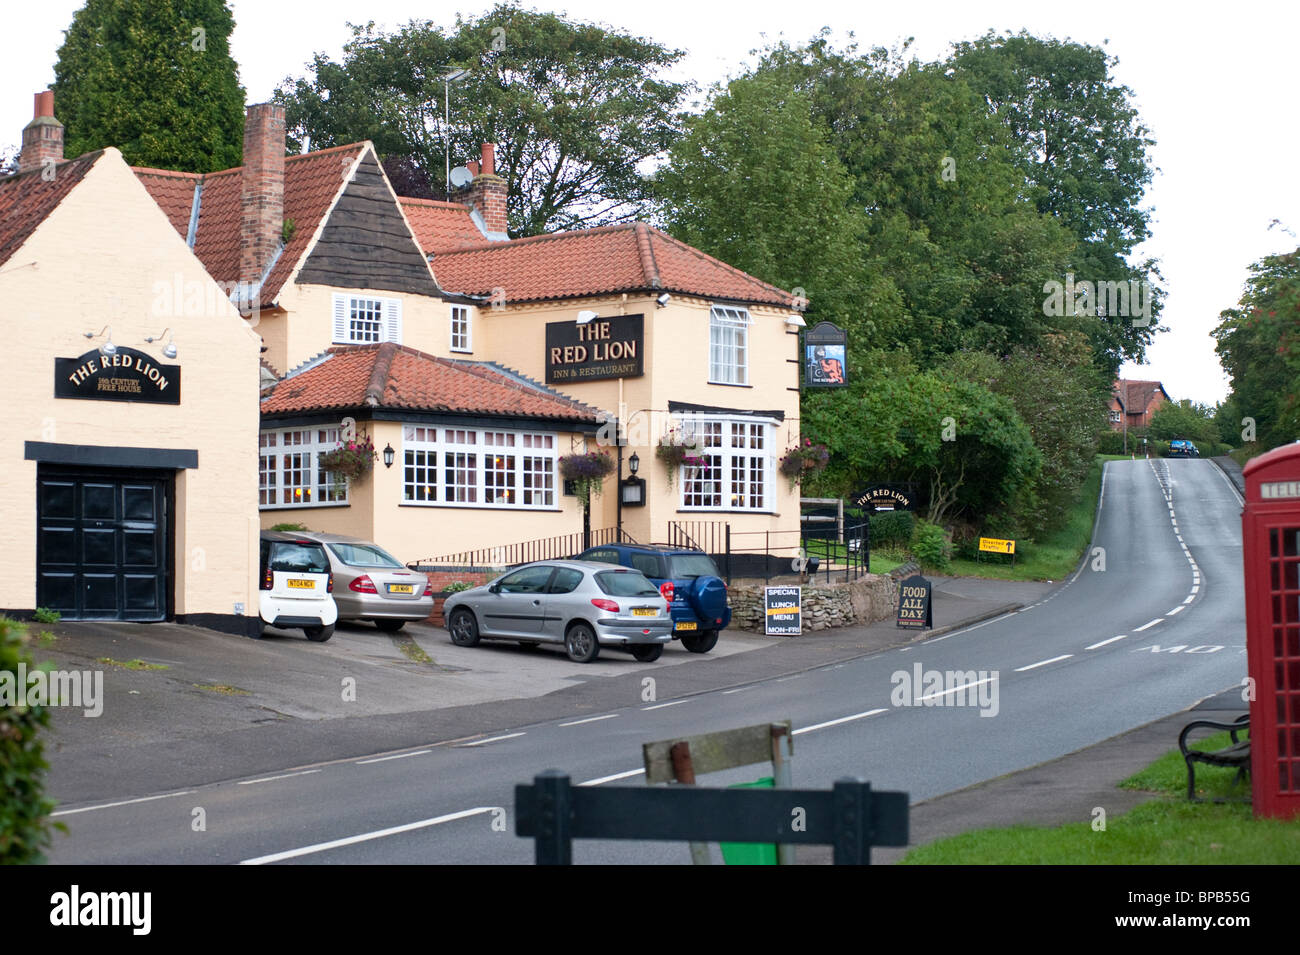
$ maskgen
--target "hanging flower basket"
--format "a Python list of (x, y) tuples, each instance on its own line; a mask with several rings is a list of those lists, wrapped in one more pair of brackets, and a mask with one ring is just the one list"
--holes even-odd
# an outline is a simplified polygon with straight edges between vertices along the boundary
[(815, 444), (809, 439), (805, 439), (804, 443), (788, 450), (780, 460), (778, 468), (781, 474), (787, 479), (792, 490), (803, 480), (814, 476), (819, 473), (827, 466), (829, 459), (829, 451), (825, 445)]
[(588, 453), (564, 455), (560, 457), (558, 461), (561, 477), (566, 481), (573, 482), (575, 492), (583, 509), (587, 509), (591, 495), (598, 495), (602, 492), (604, 479), (614, 472), (615, 462), (607, 452), (593, 451)]
[(681, 467), (692, 467), (699, 468), (707, 466), (707, 460), (702, 454), (698, 436), (682, 432), (675, 428), (669, 430), (660, 440), (655, 450), (655, 457), (666, 466), (668, 477), (668, 485), (671, 490), (675, 476)]
[(350, 441), (340, 442), (334, 450), (320, 454), (318, 466), (321, 471), (332, 472), (343, 475), (350, 480), (357, 480), (365, 477), (372, 471), (377, 455), (372, 441), (369, 435), (362, 434)]

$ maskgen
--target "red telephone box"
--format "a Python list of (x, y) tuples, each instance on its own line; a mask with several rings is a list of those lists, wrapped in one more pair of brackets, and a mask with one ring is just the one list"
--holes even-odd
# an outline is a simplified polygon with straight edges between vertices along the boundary
[(1251, 768), (1255, 816), (1286, 818), (1300, 816), (1300, 442), (1272, 450), (1249, 461), (1243, 470), (1247, 498), (1242, 516), (1248, 665), (1255, 695), (1251, 705)]

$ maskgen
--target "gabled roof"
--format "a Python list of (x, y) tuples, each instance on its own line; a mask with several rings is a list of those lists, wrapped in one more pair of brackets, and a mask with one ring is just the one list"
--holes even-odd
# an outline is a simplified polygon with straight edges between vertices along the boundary
[(595, 424), (603, 418), (596, 409), (568, 397), (522, 375), (491, 363), (454, 360), (433, 356), (405, 346), (385, 343), (361, 346), (337, 346), (283, 378), (260, 406), (264, 416), (331, 410), (374, 408), (512, 417)]
[[(221, 283), (239, 282), (241, 228), (241, 166), (204, 175), (140, 168), (133, 170), (183, 238), (187, 238), (196, 189), (201, 187), (198, 227), (193, 250), (212, 277)], [(318, 226), (346, 182), (343, 174), (369, 145), (356, 143), (285, 158), (284, 217), (295, 225), (291, 237), (262, 286), (262, 307), (270, 306), (306, 250)]]
[(44, 168), (30, 170), (24, 173), (0, 178), (0, 265), (4, 264), (27, 240), (35, 230), (83, 178), (102, 154), (102, 150), (56, 165), (52, 179), (46, 178)]
[(503, 288), (507, 302), (545, 301), (626, 292), (675, 292), (718, 300), (793, 308), (793, 295), (728, 265), (644, 223), (629, 223), (525, 238), (506, 242), (481, 242), (475, 245), (437, 253), (431, 263), (440, 287), (450, 291), (478, 295), (488, 294), (495, 288)]
[(1120, 379), (1114, 384), (1114, 392), (1127, 414), (1139, 415), (1146, 412), (1157, 393), (1163, 395), (1166, 401), (1172, 401), (1159, 381), (1129, 380)]
[(420, 245), (426, 254), (436, 254), (483, 243), (486, 237), (473, 220), (467, 206), (459, 203), (403, 197), (399, 200)]

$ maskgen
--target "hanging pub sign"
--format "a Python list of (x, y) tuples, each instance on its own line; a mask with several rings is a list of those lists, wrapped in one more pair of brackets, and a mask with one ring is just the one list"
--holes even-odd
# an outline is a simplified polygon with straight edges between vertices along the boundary
[(899, 590), (899, 604), (897, 622), (897, 627), (907, 629), (929, 629), (933, 627), (931, 602), (932, 584), (920, 575), (914, 575), (901, 582)]
[(612, 378), (635, 377), (643, 375), (644, 341), (644, 315), (636, 314), (596, 318), (584, 324), (573, 321), (547, 323), (545, 336), (546, 352), (546, 383), (575, 382)]
[(845, 331), (828, 322), (820, 322), (804, 335), (805, 364), (805, 387), (842, 387), (847, 384), (846, 371), (846, 354), (847, 336)]
[(180, 404), (181, 380), (181, 366), (160, 363), (150, 355), (125, 346), (118, 346), (114, 354), (108, 357), (96, 349), (75, 358), (55, 357), (54, 397), (173, 404)]
[(853, 497), (853, 503), (860, 507), (868, 508), (873, 512), (899, 510), (914, 510), (914, 496), (910, 486), (894, 484), (875, 484), (868, 487)]

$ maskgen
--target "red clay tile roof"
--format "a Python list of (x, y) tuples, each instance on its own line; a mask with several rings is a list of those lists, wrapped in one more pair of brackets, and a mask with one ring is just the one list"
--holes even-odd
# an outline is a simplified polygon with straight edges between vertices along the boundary
[(1159, 381), (1125, 380), (1120, 380), (1115, 383), (1113, 390), (1122, 403), (1127, 414), (1139, 415), (1148, 411), (1158, 392), (1167, 401), (1171, 400)]
[(440, 253), (482, 243), (486, 238), (472, 220), (467, 206), (457, 203), (402, 197), (400, 201), (421, 248), (427, 253)]
[(263, 416), (321, 410), (379, 408), (550, 419), (591, 424), (601, 420), (596, 410), (525, 377), (489, 363), (454, 360), (433, 356), (405, 346), (388, 343), (362, 346), (337, 346), (329, 349), (325, 358), (285, 377), (261, 404)]
[(56, 165), (53, 180), (43, 178), (43, 169), (36, 169), (17, 175), (0, 178), (0, 264), (5, 263), (27, 240), (39, 225), (81, 180), (102, 154), (102, 150)]
[(526, 238), (505, 242), (483, 242), (472, 247), (438, 253), (431, 263), (440, 287), (450, 291), (482, 295), (503, 287), (507, 302), (540, 301), (624, 292), (669, 291), (719, 300), (792, 307), (793, 295), (728, 265), (644, 223), (630, 223)]
[[(241, 166), (201, 176), (153, 169), (134, 169), (137, 175), (183, 238), (187, 236), (195, 183), (201, 182), (200, 216), (194, 251), (210, 275), (219, 282), (239, 281)], [(345, 183), (343, 174), (367, 146), (359, 142), (288, 158), (285, 162), (285, 220), (293, 220), (294, 232), (262, 288), (262, 308), (270, 307), (309, 244), (319, 224)], [(187, 198), (181, 195), (185, 183), (189, 183)]]

